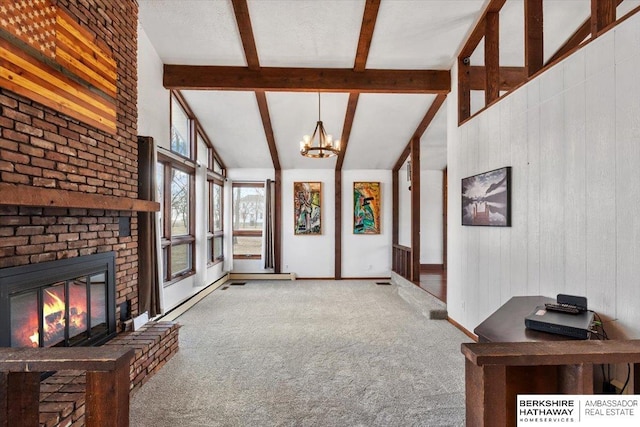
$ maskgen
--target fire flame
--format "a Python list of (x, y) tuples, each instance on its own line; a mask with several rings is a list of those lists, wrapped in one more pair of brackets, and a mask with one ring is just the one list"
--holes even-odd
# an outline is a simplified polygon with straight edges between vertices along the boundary
[[(46, 344), (53, 340), (52, 344), (60, 340), (56, 338), (61, 336), (64, 337), (65, 325), (65, 302), (57, 295), (49, 290), (45, 290), (46, 295), (45, 299), (49, 300), (43, 304), (43, 321), (44, 343)], [(86, 309), (75, 305), (70, 310), (70, 325), (78, 329), (82, 329), (86, 328)], [(33, 347), (38, 347), (40, 337), (37, 329), (28, 337)]]

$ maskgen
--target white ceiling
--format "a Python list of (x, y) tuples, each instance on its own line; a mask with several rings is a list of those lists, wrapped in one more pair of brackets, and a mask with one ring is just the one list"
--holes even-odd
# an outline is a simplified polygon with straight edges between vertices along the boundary
[[(260, 65), (267, 67), (353, 68), (366, 0), (247, 0), (248, 8)], [(450, 70), (461, 46), (481, 15), (487, 0), (382, 0), (366, 65), (366, 69), (397, 69), (412, 70), (429, 69)], [(230, 0), (139, 0), (141, 25), (164, 64), (247, 66), (242, 43)], [(391, 169), (406, 146), (436, 95), (402, 94), (360, 94), (342, 169)], [(269, 168), (273, 165), (254, 92), (188, 90), (182, 93), (228, 168)], [(267, 92), (266, 97), (281, 169), (336, 168), (336, 159), (306, 159), (299, 154), (299, 142), (303, 135), (312, 133), (318, 115), (318, 94), (301, 92)], [(549, 57), (589, 16), (590, 0), (544, 0), (545, 16), (545, 57)], [(508, 0), (500, 13), (501, 65), (523, 66), (523, 0)], [(446, 102), (421, 139), (421, 169), (443, 169), (446, 165)], [(340, 139), (349, 97), (349, 93), (322, 93), (321, 98), (321, 116), (328, 132)], [(639, 5), (640, 1), (625, 0), (619, 7), (618, 16)], [(471, 58), (473, 65), (482, 65), (482, 43)]]

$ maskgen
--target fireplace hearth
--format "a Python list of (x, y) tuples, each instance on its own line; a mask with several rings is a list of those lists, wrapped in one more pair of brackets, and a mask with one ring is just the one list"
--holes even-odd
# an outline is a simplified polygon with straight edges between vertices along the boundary
[(115, 300), (115, 252), (103, 253), (3, 269), (0, 270), (0, 347), (10, 347), (94, 346), (102, 344), (116, 335)]

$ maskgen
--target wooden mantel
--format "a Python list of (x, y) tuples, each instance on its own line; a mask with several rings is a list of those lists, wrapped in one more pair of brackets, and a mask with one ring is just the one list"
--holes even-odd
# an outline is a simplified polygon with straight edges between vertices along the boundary
[(71, 191), (5, 183), (0, 183), (0, 205), (40, 207), (74, 208), (87, 209), (99, 209), (121, 211), (136, 211), (155, 212), (161, 210), (158, 202), (149, 201), (124, 197), (76, 192)]

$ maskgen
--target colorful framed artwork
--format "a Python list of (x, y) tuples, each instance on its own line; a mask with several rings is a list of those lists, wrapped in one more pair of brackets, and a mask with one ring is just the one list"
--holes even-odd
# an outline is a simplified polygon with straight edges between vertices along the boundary
[(462, 179), (462, 187), (461, 191), (462, 197), (462, 226), (490, 226), (507, 227), (511, 226), (511, 208), (510, 203), (511, 167), (504, 167)]
[(353, 188), (354, 200), (353, 231), (354, 234), (380, 234), (381, 230), (380, 221), (381, 212), (380, 207), (381, 200), (380, 193), (380, 182), (354, 182)]
[(294, 182), (294, 234), (299, 235), (320, 235), (322, 231), (321, 222), (321, 208), (322, 204), (321, 191), (321, 182)]

